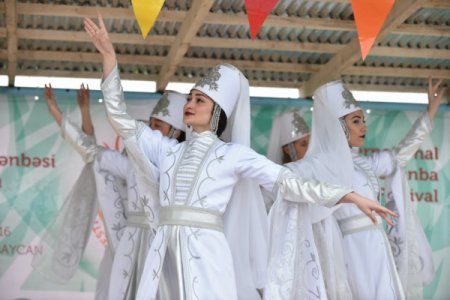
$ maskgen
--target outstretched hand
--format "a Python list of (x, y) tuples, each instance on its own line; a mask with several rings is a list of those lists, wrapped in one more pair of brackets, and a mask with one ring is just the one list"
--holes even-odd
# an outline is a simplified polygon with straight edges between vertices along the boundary
[(60, 125), (61, 124), (62, 114), (57, 104), (53, 91), (51, 84), (45, 84), (44, 91), (44, 97), (46, 101), (48, 109), (50, 113), (54, 118), (58, 125)]
[(101, 54), (103, 59), (103, 78), (106, 78), (109, 74), (116, 66), (116, 56), (114, 48), (109, 36), (101, 14), (97, 12), (98, 21), (99, 25), (97, 26), (95, 22), (85, 16), (84, 21), (84, 27), (94, 45)]
[(102, 15), (98, 11), (97, 13), (98, 21), (99, 25), (97, 26), (95, 22), (85, 16), (84, 21), (84, 27), (86, 32), (87, 32), (96, 48), (103, 56), (108, 55), (115, 56), (115, 51), (112, 43), (110, 39), (104, 23)]
[(429, 117), (432, 120), (434, 117), (439, 108), (443, 94), (445, 90), (445, 88), (441, 86), (443, 79), (438, 80), (434, 85), (433, 82), (433, 78), (429, 75), (428, 82), (428, 109), (427, 109)]
[(359, 209), (371, 219), (374, 224), (378, 223), (373, 213), (374, 212), (381, 216), (389, 225), (393, 226), (394, 224), (391, 217), (398, 217), (398, 215), (390, 210), (380, 205), (378, 202), (374, 201), (355, 193), (350, 193), (343, 197), (343, 202), (354, 203)]
[(84, 84), (81, 84), (80, 88), (77, 92), (77, 101), (80, 108), (80, 110), (87, 110), (89, 109), (90, 101), (90, 94), (89, 87), (88, 85), (84, 86)]
[(56, 102), (51, 84), (45, 84), (44, 91), (44, 97), (49, 108), (50, 110), (50, 107), (58, 107)]

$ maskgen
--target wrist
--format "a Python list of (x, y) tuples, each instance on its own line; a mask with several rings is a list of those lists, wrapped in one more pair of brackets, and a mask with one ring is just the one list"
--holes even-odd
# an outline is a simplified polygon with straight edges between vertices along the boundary
[(353, 192), (351, 192), (347, 194), (343, 197), (342, 198), (340, 202), (341, 203), (355, 203), (357, 198), (356, 196), (355, 198), (355, 193)]

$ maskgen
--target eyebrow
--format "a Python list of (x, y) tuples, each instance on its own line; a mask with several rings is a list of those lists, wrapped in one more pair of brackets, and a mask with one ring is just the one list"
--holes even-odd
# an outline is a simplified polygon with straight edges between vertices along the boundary
[(360, 116), (354, 116), (353, 115), (352, 120), (356, 118), (358, 118), (362, 119), (362, 117)]

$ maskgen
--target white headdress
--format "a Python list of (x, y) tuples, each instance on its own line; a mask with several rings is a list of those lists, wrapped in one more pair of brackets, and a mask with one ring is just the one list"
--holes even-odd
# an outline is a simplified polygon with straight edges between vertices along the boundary
[(229, 64), (221, 64), (212, 68), (202, 79), (197, 82), (193, 88), (202, 92), (209, 96), (217, 104), (223, 109), (227, 117), (227, 126), (225, 132), (221, 135), (225, 141), (243, 144), (250, 147), (250, 130), (251, 126), (250, 113), (249, 83), (243, 74), (235, 67)]
[[(239, 299), (253, 299), (258, 297), (257, 288), (263, 288), (265, 283), (265, 274), (267, 267), (268, 232), (267, 215), (259, 186), (253, 180), (241, 180), (234, 187), (233, 194), (224, 216), (225, 234), (229, 243), (234, 263), (238, 293)], [(234, 66), (227, 64), (220, 64), (211, 69), (193, 88), (206, 94), (223, 109), (227, 117), (227, 126), (221, 137), (225, 141), (250, 146), (250, 131), (251, 127), (250, 110), (249, 83), (243, 74)]]
[(319, 87), (314, 93), (314, 107), (312, 119), (312, 129), (310, 143), (305, 158), (316, 158), (317, 170), (314, 171), (318, 180), (322, 180), (331, 183), (339, 184), (347, 187), (351, 187), (353, 176), (353, 162), (350, 147), (339, 119), (348, 114), (361, 109), (358, 105), (350, 91), (346, 88), (341, 81), (333, 81)]
[(180, 130), (185, 131), (185, 125), (183, 122), (183, 108), (186, 102), (186, 95), (180, 93), (175, 91), (165, 91), (164, 93), (158, 101), (152, 112), (150, 116), (165, 122), (169, 124), (176, 129)]
[(308, 126), (304, 120), (301, 116), (300, 110), (294, 110), (282, 114), (274, 118), (272, 124), (272, 128), (267, 156), (268, 158), (277, 163), (281, 164), (283, 159), (283, 154), (282, 147), (297, 140), (309, 135), (310, 131)]

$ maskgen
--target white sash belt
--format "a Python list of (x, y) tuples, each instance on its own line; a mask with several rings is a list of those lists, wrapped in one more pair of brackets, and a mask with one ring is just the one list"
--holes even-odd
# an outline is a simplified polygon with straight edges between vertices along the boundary
[(145, 213), (141, 212), (128, 212), (127, 215), (127, 226), (135, 227), (139, 227), (145, 229), (149, 229), (150, 227), (146, 216)]
[(343, 236), (354, 233), (369, 230), (377, 229), (381, 229), (382, 236), (384, 241), (385, 248), (389, 266), (390, 274), (391, 274), (396, 295), (398, 300), (404, 300), (405, 298), (404, 292), (396, 267), (393, 255), (391, 250), (389, 246), (390, 244), (386, 234), (382, 227), (382, 218), (378, 215), (373, 215), (377, 218), (378, 225), (373, 224), (372, 220), (368, 217), (366, 215), (360, 214), (343, 219), (338, 221)]
[(178, 205), (171, 205), (169, 206), (164, 206), (160, 208), (160, 225), (174, 225), (187, 226), (211, 229), (221, 231), (223, 231), (223, 221), (221, 212), (201, 208), (188, 206)]
[(363, 214), (357, 215), (342, 219), (338, 221), (343, 236), (354, 233), (369, 230), (377, 229), (381, 228), (382, 224), (382, 219), (379, 215), (375, 215), (376, 220), (377, 218), (378, 225), (375, 225), (369, 217)]

